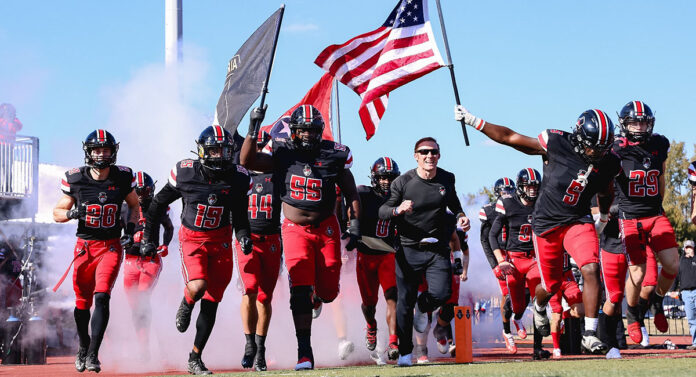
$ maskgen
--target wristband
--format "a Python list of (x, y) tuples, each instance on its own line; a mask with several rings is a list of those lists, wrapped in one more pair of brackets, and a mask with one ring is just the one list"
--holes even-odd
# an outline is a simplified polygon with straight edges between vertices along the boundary
[(452, 252), (453, 256), (453, 257), (455, 260), (458, 259), (463, 260), (463, 252), (461, 250), (457, 250)]
[(398, 211), (398, 207), (396, 208), (394, 208), (392, 212), (393, 214), (393, 216), (398, 216), (399, 212)]

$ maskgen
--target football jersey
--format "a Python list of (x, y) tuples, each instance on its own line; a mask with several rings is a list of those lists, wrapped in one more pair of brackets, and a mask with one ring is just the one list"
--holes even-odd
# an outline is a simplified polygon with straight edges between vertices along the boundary
[(694, 162), (691, 162), (688, 168), (688, 180), (691, 185), (696, 185), (696, 161), (692, 161)]
[(663, 173), (663, 164), (667, 158), (670, 142), (666, 137), (654, 133), (646, 143), (639, 145), (629, 142), (624, 138), (619, 138), (614, 142), (613, 150), (621, 159), (622, 174), (617, 177), (619, 211), (622, 218), (631, 219), (659, 215), (663, 213), (662, 206), (662, 196), (659, 190), (659, 180)]
[(109, 175), (106, 179), (101, 181), (93, 179), (90, 173), (90, 167), (85, 166), (67, 171), (61, 182), (62, 192), (75, 200), (75, 206), (86, 205), (87, 214), (85, 218), (78, 220), (77, 237), (87, 240), (108, 240), (120, 237), (122, 228), (121, 223), (121, 206), (126, 197), (135, 187), (135, 181), (132, 171), (129, 167), (115, 165), (110, 167)]
[(613, 153), (608, 153), (599, 161), (593, 164), (588, 164), (579, 154), (574, 151), (574, 146), (571, 141), (572, 133), (553, 129), (549, 129), (542, 132), (538, 137), (540, 143), (546, 152), (547, 163), (543, 168), (543, 176), (538, 197), (533, 214), (532, 226), (535, 234), (542, 235), (559, 226), (580, 222), (585, 223), (593, 223), (590, 208), (591, 199), (600, 191), (604, 190), (616, 175), (621, 172), (620, 159)]
[(259, 173), (251, 172), (252, 186), (248, 204), (248, 215), (252, 233), (265, 235), (276, 234), (280, 232), (280, 222), (281, 202), (276, 188), (274, 184), (273, 174), (269, 173)]
[(502, 246), (508, 251), (528, 252), (532, 252), (534, 249), (532, 241), (532, 213), (534, 209), (534, 205), (524, 205), (517, 194), (513, 196), (501, 198), (496, 202), (496, 211), (499, 215), (494, 222), (490, 234), (489, 240), (492, 246), (495, 245), (496, 236), (501, 233), (501, 230), (506, 224), (508, 228), (508, 239), (506, 245)]
[[(384, 220), (379, 218), (378, 214), (379, 208), (386, 202), (387, 197), (378, 194), (372, 187), (361, 185), (356, 188), (360, 197), (361, 207), (359, 220), (360, 222), (360, 230), (362, 235), (381, 239), (390, 246), (394, 247), (395, 236), (396, 232), (394, 222), (390, 219)], [(363, 243), (361, 241), (358, 245), (358, 251), (370, 254), (385, 254), (385, 251), (373, 250)]]
[(272, 156), (274, 163), (273, 173), (276, 177), (279, 187), (279, 195), (282, 201), (296, 208), (308, 211), (333, 213), (336, 200), (336, 183), (339, 175), (352, 166), (353, 159), (349, 147), (327, 140), (322, 140), (319, 147), (319, 151), (304, 151), (295, 148), (291, 139), (275, 138), (264, 148), (264, 152)]
[[(146, 217), (147, 209), (143, 213), (143, 209), (140, 205), (138, 209), (139, 217), (137, 224), (134, 229), (134, 241), (133, 246), (125, 250), (126, 254), (140, 256), (140, 242), (142, 238), (146, 222)], [(165, 232), (165, 239), (163, 243), (168, 246), (168, 242), (166, 239), (166, 229)], [(167, 208), (167, 212), (163, 216), (169, 217), (169, 208)], [(159, 224), (164, 224), (161, 220)]]
[[(230, 226), (230, 212), (233, 207), (242, 205), (245, 210), (248, 205), (248, 197), (252, 185), (252, 181), (246, 169), (240, 165), (233, 164), (224, 175), (224, 180), (211, 180), (204, 174), (202, 164), (197, 160), (187, 160), (179, 161), (171, 171), (166, 187), (156, 195), (155, 201), (168, 204), (181, 197), (183, 202), (181, 218), (182, 225), (191, 230), (204, 232)], [(166, 198), (159, 197), (164, 191), (173, 193)], [(240, 197), (244, 199), (242, 203), (237, 203)]]

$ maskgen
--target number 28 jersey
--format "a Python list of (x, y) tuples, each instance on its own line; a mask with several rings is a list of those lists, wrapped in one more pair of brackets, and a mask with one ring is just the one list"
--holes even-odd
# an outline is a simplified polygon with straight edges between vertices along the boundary
[(121, 237), (121, 228), (120, 217), (122, 203), (135, 186), (135, 181), (131, 168), (115, 165), (110, 167), (109, 175), (105, 180), (99, 181), (92, 178), (90, 174), (89, 167), (85, 166), (67, 171), (61, 182), (61, 188), (63, 193), (74, 198), (77, 207), (85, 203), (88, 216), (78, 221), (77, 237), (87, 240), (107, 240)]
[(296, 149), (290, 139), (274, 138), (264, 149), (264, 153), (270, 154), (274, 161), (274, 174), (279, 185), (279, 194), (282, 201), (302, 210), (318, 212), (333, 212), (336, 200), (336, 183), (339, 175), (352, 166), (353, 159), (349, 147), (325, 139), (320, 142), (319, 150), (309, 152)]
[(540, 143), (546, 152), (548, 163), (544, 165), (543, 174), (540, 190), (533, 214), (532, 226), (535, 234), (542, 235), (561, 225), (566, 225), (578, 222), (585, 223), (593, 223), (590, 209), (591, 199), (599, 192), (607, 188), (610, 182), (621, 172), (620, 159), (613, 153), (609, 152), (599, 161), (590, 165), (574, 150), (574, 146), (571, 141), (572, 133), (553, 129), (549, 129), (542, 132), (538, 137)]

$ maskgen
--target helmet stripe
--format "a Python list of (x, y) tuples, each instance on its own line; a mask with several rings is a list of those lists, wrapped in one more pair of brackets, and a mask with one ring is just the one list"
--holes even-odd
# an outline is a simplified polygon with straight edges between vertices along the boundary
[(602, 110), (594, 109), (596, 116), (600, 123), (599, 126), (598, 144), (602, 144), (602, 145), (606, 143), (608, 138), (607, 120), (606, 116)]
[(530, 168), (526, 168), (527, 171), (529, 176), (529, 181), (537, 181), (538, 179), (535, 174), (534, 169)]
[(303, 114), (304, 122), (309, 123), (311, 123), (312, 119), (312, 112), (311, 105), (303, 105)]
[(105, 132), (103, 129), (99, 129), (98, 128), (97, 133), (98, 142), (102, 143), (106, 141), (106, 137)]
[(644, 114), (644, 107), (641, 101), (633, 101), (634, 103), (635, 115), (638, 116), (643, 116)]
[(213, 125), (216, 141), (223, 141), (224, 137), (224, 131), (223, 131), (221, 126), (217, 125), (215, 125), (214, 127)]
[(504, 182), (505, 187), (506, 186), (510, 186), (511, 184), (510, 179), (506, 177), (503, 178)]
[(138, 172), (137, 173), (137, 186), (139, 187), (143, 187), (144, 185), (143, 173), (140, 171)]
[(389, 172), (392, 170), (392, 165), (391, 161), (389, 157), (383, 157), (383, 159), (385, 163), (385, 169), (388, 173)]

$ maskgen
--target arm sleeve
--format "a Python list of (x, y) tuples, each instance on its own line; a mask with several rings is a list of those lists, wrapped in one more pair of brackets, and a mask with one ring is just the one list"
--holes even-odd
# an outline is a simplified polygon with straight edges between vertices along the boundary
[(154, 240), (159, 241), (159, 233), (160, 221), (166, 213), (169, 204), (181, 197), (181, 195), (179, 191), (168, 182), (157, 194), (154, 198), (148, 210), (146, 217), (146, 223), (143, 234), (144, 241)]
[(396, 179), (392, 184), (390, 191), (390, 196), (388, 200), (379, 208), (379, 218), (385, 220), (395, 217), (393, 212), (398, 206), (402, 202), (403, 192), (403, 179)]
[(166, 246), (168, 246), (173, 238), (174, 230), (174, 228), (171, 219), (169, 215), (165, 214), (162, 219), (162, 220), (161, 224), (164, 229), (162, 244)]
[(237, 240), (239, 240), (243, 237), (250, 237), (251, 232), (248, 217), (248, 196), (253, 185), (251, 177), (246, 175), (242, 175), (247, 178), (249, 182), (248, 184), (243, 182), (239, 184), (239, 188), (237, 191), (236, 196), (233, 200), (230, 210), (230, 221), (232, 224), (235, 234)]
[(484, 253), (492, 269), (497, 266), (497, 261), (495, 257), (492, 249), (488, 239), (492, 224), (488, 221), (482, 221), (481, 228), (480, 239)]

